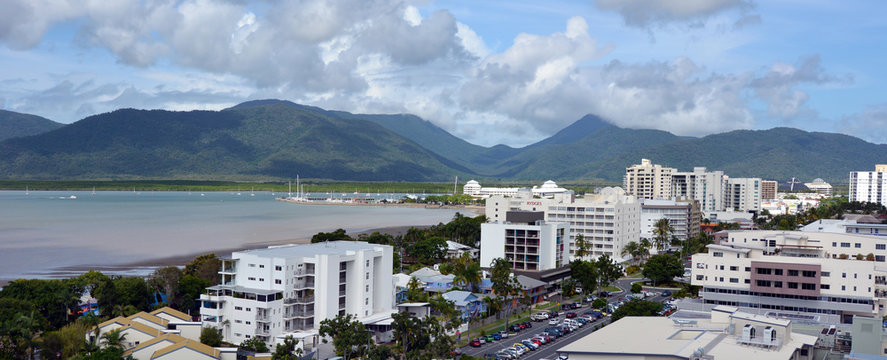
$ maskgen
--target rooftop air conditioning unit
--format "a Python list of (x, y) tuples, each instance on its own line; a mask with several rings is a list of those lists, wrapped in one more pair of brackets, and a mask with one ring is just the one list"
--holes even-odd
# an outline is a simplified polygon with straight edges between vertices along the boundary
[(762, 343), (769, 345), (777, 343), (776, 342), (776, 330), (769, 326), (765, 327), (763, 333)]
[(742, 338), (743, 342), (749, 342), (753, 337), (754, 328), (749, 324), (746, 324), (743, 328)]

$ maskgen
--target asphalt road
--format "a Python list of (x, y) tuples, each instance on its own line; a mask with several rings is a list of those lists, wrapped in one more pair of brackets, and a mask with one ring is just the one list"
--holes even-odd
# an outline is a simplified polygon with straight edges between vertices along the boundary
[[(594, 326), (610, 319), (608, 316), (593, 322), (588, 323), (580, 329), (541, 346), (537, 349), (525, 354), (519, 359), (526, 360), (554, 359), (557, 355), (557, 350), (593, 332)], [(516, 342), (530, 338), (536, 334), (543, 332), (548, 325), (548, 321), (532, 322), (533, 328), (527, 329), (512, 335), (508, 338), (481, 345), (477, 348), (466, 346), (462, 348), (463, 353), (471, 356), (480, 357), (488, 353), (495, 353), (504, 348), (510, 347)], [(630, 289), (631, 283), (640, 279), (621, 279), (612, 284), (622, 289)], [(614, 294), (608, 297), (608, 303), (615, 303), (631, 292), (625, 291), (623, 292)], [(586, 303), (586, 306), (572, 311), (580, 315), (592, 309)], [(644, 300), (662, 302), (668, 299), (661, 296), (655, 296)], [(566, 317), (562, 316), (559, 319), (561, 323)]]

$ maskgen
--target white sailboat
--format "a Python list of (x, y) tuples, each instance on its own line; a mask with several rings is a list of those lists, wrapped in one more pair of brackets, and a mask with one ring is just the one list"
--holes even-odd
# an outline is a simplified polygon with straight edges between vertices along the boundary
[(26, 186), (26, 191), (25, 195), (29, 195), (29, 188), (30, 187)]
[(96, 194), (95, 185), (92, 190), (92, 193), (90, 194), (94, 195)]

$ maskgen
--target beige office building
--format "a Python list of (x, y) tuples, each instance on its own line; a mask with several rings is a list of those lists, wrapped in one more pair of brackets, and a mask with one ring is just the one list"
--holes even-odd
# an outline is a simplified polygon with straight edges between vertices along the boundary
[(624, 178), (624, 188), (627, 194), (634, 196), (641, 199), (667, 199), (672, 197), (672, 175), (676, 170), (673, 168), (663, 167), (657, 164), (653, 164), (649, 159), (642, 159), (641, 164), (637, 164), (627, 168)]

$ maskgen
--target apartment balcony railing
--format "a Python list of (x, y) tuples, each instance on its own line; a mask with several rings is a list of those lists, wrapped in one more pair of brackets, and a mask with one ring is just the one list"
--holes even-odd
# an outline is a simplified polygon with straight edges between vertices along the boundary
[(342, 290), (343, 291), (339, 291), (339, 296), (344, 296), (346, 295), (346, 291)]
[(314, 312), (312, 311), (289, 311), (291, 312), (286, 312), (284, 316), (285, 319), (302, 318), (309, 318), (314, 316)]
[(269, 329), (262, 327), (257, 327), (255, 332), (257, 336), (258, 335), (265, 336), (270, 336), (270, 329)]
[(315, 298), (313, 296), (309, 297), (304, 297), (288, 298), (284, 299), (284, 304), (302, 304), (313, 303)]
[(268, 322), (270, 321), (270, 317), (266, 315), (263, 315), (257, 314), (255, 320), (259, 322)]

